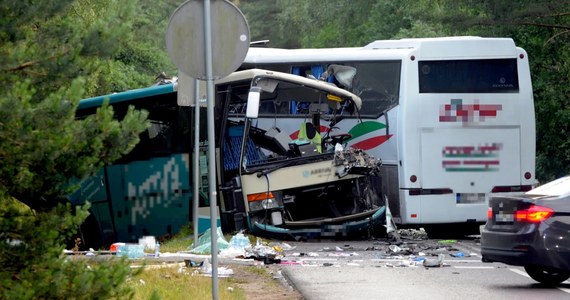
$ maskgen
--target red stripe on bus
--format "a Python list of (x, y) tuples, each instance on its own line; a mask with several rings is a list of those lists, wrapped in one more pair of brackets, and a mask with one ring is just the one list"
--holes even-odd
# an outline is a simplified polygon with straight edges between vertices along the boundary
[(388, 137), (385, 135), (380, 135), (382, 136), (378, 136), (367, 139), (360, 142), (355, 143), (351, 145), (353, 148), (357, 148), (363, 150), (369, 150), (378, 146), (387, 141), (389, 138), (393, 136), (394, 135), (389, 135)]

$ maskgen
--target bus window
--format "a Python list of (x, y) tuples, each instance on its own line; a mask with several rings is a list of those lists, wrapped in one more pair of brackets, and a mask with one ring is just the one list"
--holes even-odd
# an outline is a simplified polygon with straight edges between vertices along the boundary
[(146, 132), (140, 135), (140, 141), (131, 152), (120, 159), (117, 163), (127, 163), (133, 161), (148, 159), (153, 157), (162, 156), (168, 156), (174, 153), (188, 153), (190, 148), (189, 139), (185, 138), (180, 138), (180, 136), (189, 136), (190, 132), (189, 123), (189, 112), (187, 108), (174, 105), (165, 99), (158, 98), (156, 99), (150, 98), (137, 101), (138, 102), (122, 103), (113, 105), (117, 118), (121, 118), (126, 112), (129, 105), (134, 105), (136, 109), (143, 109), (149, 112), (148, 118), (150, 125)]
[(363, 62), (347, 64), (357, 68), (357, 72), (353, 82), (353, 87), (350, 91), (360, 96), (362, 100), (362, 107), (360, 113), (363, 116), (377, 116), (398, 104), (398, 99), (400, 84), (400, 77), (401, 61), (383, 61), (381, 62)]
[[(361, 97), (362, 101), (362, 107), (359, 113), (361, 117), (376, 117), (399, 104), (399, 97), (401, 65), (401, 60), (385, 61), (347, 62), (334, 62), (333, 64), (349, 66), (358, 69), (350, 88), (343, 86), (331, 76), (326, 80), (340, 87), (344, 88)], [(332, 63), (306, 64), (295, 63), (288, 66), (284, 64), (270, 64), (248, 65), (248, 67), (252, 67), (271, 70), (277, 70), (281, 71), (287, 68), (290, 73), (306, 77), (310, 75), (318, 78), (327, 68)], [(309, 108), (308, 103), (302, 102), (290, 102), (280, 104), (283, 106), (275, 107), (273, 103), (260, 106), (260, 115), (264, 114), (291, 115), (298, 115), (302, 116), (307, 114)]]
[(473, 60), (457, 60), (423, 61), (419, 61), (419, 93), (517, 93), (519, 89), (517, 66), (517, 61), (514, 57), (513, 59), (495, 59)]

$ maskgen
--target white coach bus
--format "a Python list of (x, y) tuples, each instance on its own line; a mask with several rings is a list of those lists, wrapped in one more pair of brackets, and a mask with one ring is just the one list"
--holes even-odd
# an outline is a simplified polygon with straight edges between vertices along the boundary
[[(325, 79), (354, 93), (362, 98), (362, 108), (355, 114), (338, 116), (328, 124), (314, 124), (324, 138), (332, 132), (344, 133), (345, 145), (362, 149), (382, 160), (382, 191), (387, 197), (395, 223), (416, 226), (445, 225), (445, 228), (460, 228), (448, 224), (465, 225), (473, 229), (485, 222), (489, 196), (493, 193), (510, 193), (530, 190), (535, 183), (535, 120), (532, 87), (527, 53), (508, 38), (456, 37), (442, 37), (375, 41), (363, 47), (315, 49), (250, 48), (242, 69), (257, 68), (272, 70)], [(287, 125), (295, 118), (309, 118), (308, 103), (292, 101), (261, 108), (257, 126), (270, 128), (278, 126), (294, 139), (299, 133), (299, 128)], [(341, 82), (331, 74), (340, 70), (350, 75)]]

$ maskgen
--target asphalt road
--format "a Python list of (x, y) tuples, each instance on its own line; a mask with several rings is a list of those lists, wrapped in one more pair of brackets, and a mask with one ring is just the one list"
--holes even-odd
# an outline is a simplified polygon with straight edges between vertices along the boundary
[[(308, 299), (475, 299), (570, 299), (570, 281), (557, 288), (544, 287), (528, 277), (522, 268), (496, 263), (482, 263), (477, 239), (447, 240), (441, 243), (437, 240), (411, 241), (398, 245), (400, 249), (392, 247), (395, 253), (385, 241), (331, 241), (295, 242), (287, 243), (295, 249), (285, 251), (286, 255), (281, 266), (283, 275)], [(433, 267), (425, 267), (418, 256), (409, 254), (419, 250), (430, 263), (437, 262), (437, 255), (443, 258), (441, 266)]]

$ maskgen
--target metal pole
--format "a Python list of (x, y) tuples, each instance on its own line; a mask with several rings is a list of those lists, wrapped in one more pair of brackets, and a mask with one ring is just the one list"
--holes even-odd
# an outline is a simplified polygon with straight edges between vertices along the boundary
[(194, 145), (193, 172), (194, 176), (193, 189), (193, 214), (192, 218), (193, 222), (194, 242), (193, 241), (195, 248), (197, 245), (199, 230), (198, 218), (199, 200), (199, 188), (201, 180), (199, 169), (200, 157), (200, 115), (199, 92), (199, 80), (195, 79), (194, 82), (195, 87), (194, 96), (195, 101), (194, 124)]
[(210, 0), (204, 0), (205, 55), (207, 90), (207, 118), (208, 140), (208, 164), (209, 170), (208, 174), (209, 186), (210, 215), (211, 225), (211, 247), (212, 269), (212, 300), (218, 300), (218, 273), (217, 240), (217, 224), (216, 201), (217, 197), (216, 188), (215, 148), (215, 140), (214, 101), (213, 97), (214, 95), (213, 70), (212, 71), (211, 27)]

